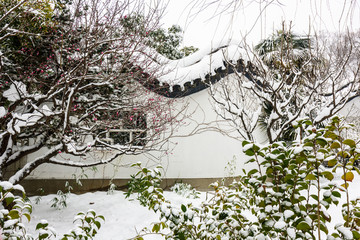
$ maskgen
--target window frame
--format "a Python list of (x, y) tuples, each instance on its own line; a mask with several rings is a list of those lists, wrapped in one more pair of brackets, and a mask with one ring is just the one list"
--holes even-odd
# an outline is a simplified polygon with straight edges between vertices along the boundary
[[(147, 142), (146, 138), (148, 130), (147, 125), (147, 114), (140, 111), (130, 111), (126, 110), (121, 112), (123, 114), (118, 114), (120, 118), (116, 120), (112, 119), (110, 120), (104, 119), (104, 121), (109, 121), (109, 124), (113, 126), (112, 128), (106, 129), (99, 129), (98, 137), (100, 141), (105, 142), (111, 145), (115, 145), (120, 144), (118, 145), (128, 146), (128, 145), (137, 147), (141, 147), (146, 146)], [(131, 124), (127, 124), (125, 120), (126, 116), (136, 117), (141, 119), (140, 120), (144, 125), (141, 129), (137, 123), (139, 120), (135, 120), (135, 127), (131, 129)], [(128, 141), (124, 142), (116, 142), (116, 138), (111, 136), (112, 133), (128, 133)], [(98, 142), (97, 147), (104, 147), (104, 145), (100, 142)], [(114, 124), (110, 124), (111, 123), (116, 123)]]

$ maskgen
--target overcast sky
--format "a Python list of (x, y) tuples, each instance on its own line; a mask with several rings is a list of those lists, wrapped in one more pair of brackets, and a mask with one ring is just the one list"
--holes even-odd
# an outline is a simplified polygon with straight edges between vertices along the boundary
[(314, 30), (333, 31), (344, 31), (347, 29), (354, 31), (358, 30), (360, 26), (360, 0), (254, 0), (170, 0), (163, 19), (164, 26), (168, 26), (174, 24), (180, 25), (184, 31), (184, 45), (193, 45), (199, 47), (224, 39), (242, 39), (246, 37), (248, 43), (255, 44), (262, 39), (268, 36), (275, 30), (281, 29), (281, 24), (284, 20), (288, 26), (291, 20), (293, 30), (297, 33), (301, 34), (314, 33)]

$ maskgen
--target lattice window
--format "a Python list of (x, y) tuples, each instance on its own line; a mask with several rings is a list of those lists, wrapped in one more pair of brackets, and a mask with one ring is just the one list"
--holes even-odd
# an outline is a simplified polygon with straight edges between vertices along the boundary
[[(98, 129), (99, 136), (101, 140), (110, 144), (130, 145), (137, 146), (144, 146), (146, 143), (146, 139), (147, 135), (146, 130), (147, 129), (146, 114), (140, 112), (128, 111), (122, 111), (121, 113), (112, 111), (102, 113), (100, 120), (101, 122)], [(101, 143), (98, 144), (101, 145)]]

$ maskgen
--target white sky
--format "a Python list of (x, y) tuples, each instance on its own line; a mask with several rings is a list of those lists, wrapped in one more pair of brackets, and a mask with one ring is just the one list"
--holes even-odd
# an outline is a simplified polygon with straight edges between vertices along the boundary
[[(314, 33), (314, 29), (318, 32), (319, 30), (328, 31), (344, 31), (347, 29), (354, 31), (358, 30), (360, 26), (360, 0), (269, 0), (181, 0), (170, 0), (162, 20), (165, 27), (175, 24), (180, 25), (184, 31), (184, 45), (193, 45), (197, 47), (201, 47), (223, 39), (242, 39), (245, 35), (248, 44), (256, 43), (270, 35), (275, 30), (281, 29), (281, 24), (284, 20), (288, 26), (291, 20), (293, 31), (300, 34)], [(231, 6), (228, 10), (224, 12), (227, 6)], [(210, 2), (214, 2), (212, 5), (208, 6)]]

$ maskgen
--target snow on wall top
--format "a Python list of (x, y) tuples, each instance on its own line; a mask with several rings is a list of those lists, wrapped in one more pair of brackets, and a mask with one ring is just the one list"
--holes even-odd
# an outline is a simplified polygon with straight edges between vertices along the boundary
[(157, 62), (164, 67), (162, 67), (162, 74), (157, 77), (155, 85), (158, 87), (154, 87), (154, 83), (150, 84), (144, 83), (144, 86), (162, 95), (169, 97), (179, 97), (186, 96), (206, 88), (207, 86), (206, 81), (214, 83), (233, 71), (227, 67), (227, 61), (236, 64), (239, 60), (245, 63), (248, 58), (248, 54), (239, 44), (234, 41), (229, 41), (227, 42), (219, 42), (203, 48), (189, 56), (178, 60), (170, 60), (162, 56), (157, 57)]
[(220, 67), (226, 68), (223, 63), (227, 60), (235, 62), (245, 56), (245, 52), (243, 48), (233, 43), (227, 44), (219, 43), (214, 47), (207, 47), (200, 50), (191, 55), (179, 60), (172, 60), (167, 63), (166, 67), (169, 72), (158, 79), (162, 82), (167, 83), (170, 85), (184, 85), (184, 83), (191, 81), (197, 78), (204, 79), (207, 74), (211, 73), (215, 74), (214, 70)]

